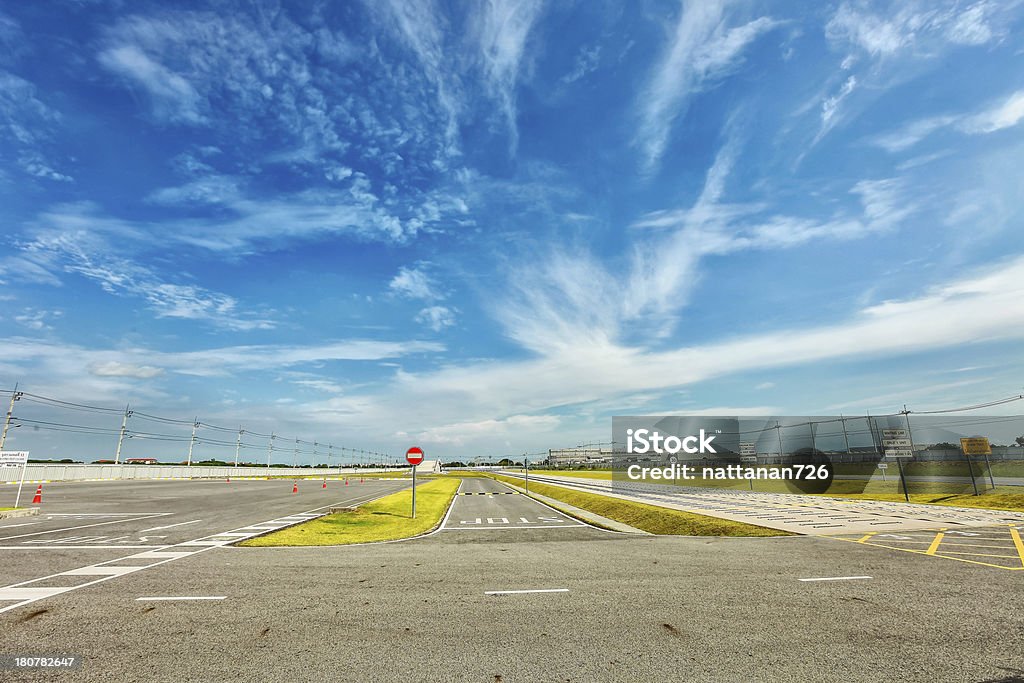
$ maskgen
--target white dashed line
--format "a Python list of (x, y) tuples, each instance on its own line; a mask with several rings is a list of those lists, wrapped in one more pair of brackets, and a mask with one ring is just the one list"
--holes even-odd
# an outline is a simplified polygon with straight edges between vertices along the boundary
[(142, 597), (136, 598), (136, 601), (195, 601), (212, 600), (214, 601), (226, 599), (227, 596), (154, 596), (152, 597)]
[(834, 581), (851, 580), (869, 580), (874, 578), (870, 576), (847, 576), (843, 577), (829, 577), (807, 578), (797, 579), (802, 582)]
[(541, 593), (566, 593), (570, 590), (566, 588), (554, 588), (552, 589), (536, 589), (514, 590), (485, 591), (484, 595), (499, 595), (518, 594)]

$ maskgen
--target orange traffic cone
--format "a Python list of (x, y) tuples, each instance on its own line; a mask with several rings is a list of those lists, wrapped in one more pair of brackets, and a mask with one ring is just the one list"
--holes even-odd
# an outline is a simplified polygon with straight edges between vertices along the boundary
[(295, 494), (298, 492), (297, 481), (293, 483), (293, 488), (292, 493)]
[(364, 483), (364, 479), (362, 478), (360, 478), (360, 482), (361, 484)]
[(37, 488), (36, 492), (32, 501), (32, 504), (41, 504), (42, 484), (39, 484)]
[(349, 485), (349, 481), (348, 478), (345, 478), (344, 481), (344, 485), (347, 486)]
[(327, 488), (327, 482), (325, 478), (323, 482), (322, 488), (325, 489)]

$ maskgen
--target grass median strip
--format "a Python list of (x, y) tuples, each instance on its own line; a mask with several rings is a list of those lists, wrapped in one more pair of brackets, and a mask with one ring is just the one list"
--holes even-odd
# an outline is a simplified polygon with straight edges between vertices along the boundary
[(411, 489), (401, 491), (363, 505), (353, 510), (335, 513), (239, 543), (243, 547), (300, 546), (338, 545), (402, 539), (426, 533), (437, 526), (445, 514), (460, 484), (460, 479), (440, 478), (417, 485), (417, 517), (411, 518)]
[[(530, 491), (594, 513), (653, 534), (665, 535), (762, 537), (795, 535), (785, 531), (706, 516), (658, 506), (615, 498), (598, 494), (579, 491), (553, 485), (537, 483), (530, 481)], [(523, 480), (497, 475), (489, 475), (498, 480), (518, 486), (523, 486)]]

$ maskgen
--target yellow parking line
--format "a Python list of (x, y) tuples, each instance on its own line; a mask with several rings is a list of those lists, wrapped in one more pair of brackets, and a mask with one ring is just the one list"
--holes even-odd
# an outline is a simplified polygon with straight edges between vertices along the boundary
[(991, 557), (1014, 559), (1017, 559), (1017, 556), (1013, 555), (997, 555), (993, 554), (973, 553), (964, 553), (947, 551), (943, 551), (941, 556), (950, 555), (966, 555), (970, 556)]
[[(858, 543), (864, 543), (869, 539), (873, 537), (877, 532), (870, 532), (865, 535), (856, 541)], [(847, 539), (842, 539), (845, 540)]]
[(1017, 528), (1011, 526), (1010, 533), (1012, 538), (1023, 567), (1024, 567), (1024, 543)]
[[(1012, 567), (957, 557), (953, 557), (946, 555), (934, 555), (934, 557), (984, 566), (1006, 570), (1014, 571), (1019, 570), (1024, 570), (1024, 566), (1020, 567)], [(925, 555), (925, 550), (918, 550), (902, 547), (889, 546), (876, 543), (865, 543), (865, 545), (918, 554)], [(838, 537), (826, 536), (821, 537), (836, 540), (857, 543), (855, 540)]]
[(926, 551), (926, 555), (934, 555), (940, 544), (944, 536), (944, 532), (937, 532), (935, 537)]

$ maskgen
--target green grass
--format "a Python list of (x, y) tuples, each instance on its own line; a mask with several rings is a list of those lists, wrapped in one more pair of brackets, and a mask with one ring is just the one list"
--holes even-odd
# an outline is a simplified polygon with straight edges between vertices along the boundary
[(457, 491), (460, 481), (454, 478), (439, 478), (417, 485), (417, 517), (411, 519), (411, 488), (365, 504), (352, 511), (339, 512), (262, 536), (244, 541), (238, 545), (249, 547), (340, 545), (402, 539), (426, 533), (439, 524)]
[[(666, 535), (710, 536), (741, 536), (748, 537), (785, 536), (793, 535), (788, 532), (641, 503), (619, 499), (597, 494), (572, 490), (563, 487), (530, 482), (530, 491), (597, 514), (653, 534)], [(494, 479), (522, 487), (523, 481), (499, 475), (488, 475)]]
[(12, 507), (0, 507), (0, 511), (9, 511), (17, 509), (18, 508)]

